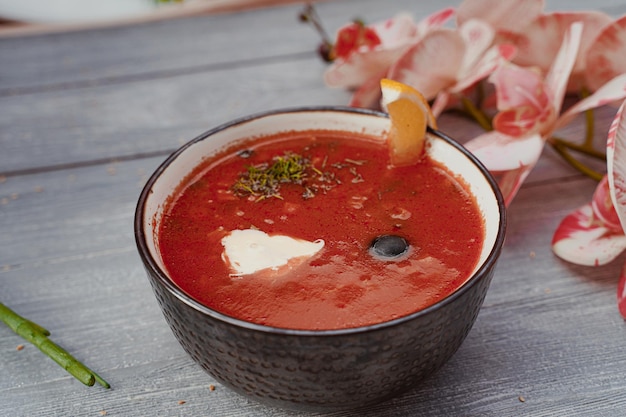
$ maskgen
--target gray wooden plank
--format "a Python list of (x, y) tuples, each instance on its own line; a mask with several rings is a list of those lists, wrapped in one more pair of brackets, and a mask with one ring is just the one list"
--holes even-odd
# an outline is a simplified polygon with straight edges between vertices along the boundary
[(320, 74), (323, 64), (314, 58), (306, 60), (298, 60), (181, 76), (162, 80), (153, 80), (122, 85), (93, 87), (82, 89), (0, 98), (0, 146), (4, 149), (0, 156), (0, 171), (11, 171), (34, 167), (39, 167), (170, 150), (201, 133), (226, 121), (252, 113), (283, 107), (320, 104), (339, 104), (347, 102), (347, 92), (327, 89), (321, 86)]
[[(163, 78), (178, 73), (201, 72), (228, 64), (241, 65), (246, 62), (315, 51), (320, 39), (311, 27), (299, 21), (298, 16), (304, 5), (297, 4), (244, 12), (188, 17), (182, 25), (178, 19), (74, 32), (18, 37), (0, 38), (0, 56), (5, 57), (0, 68), (0, 95), (27, 93), (44, 89), (69, 88), (97, 83), (122, 83), (135, 78)], [(358, 16), (370, 19), (387, 18), (376, 2), (370, 0), (365, 2), (345, 1), (318, 4), (325, 24), (332, 33), (341, 25)], [(431, 0), (411, 5), (410, 9), (418, 16), (425, 16), (445, 4)], [(410, 2), (404, 1), (397, 4), (399, 8), (405, 9)]]
[(347, 94), (339, 91), (326, 91), (318, 85), (321, 66), (315, 59), (293, 63), (283, 63), (179, 77), (173, 79), (135, 83), (118, 87), (94, 87), (77, 91), (48, 93), (0, 100), (2, 119), (0, 131), (3, 150), (0, 164), (5, 172), (31, 166), (46, 166), (120, 155), (130, 155), (172, 149), (203, 131), (223, 122), (249, 113), (286, 106), (310, 104), (338, 104), (347, 101)]
[(283, 26), (301, 41), (313, 38), (309, 28), (298, 24), (295, 6), (273, 10), (263, 10), (247, 13), (189, 17), (183, 25), (176, 19), (126, 26), (62, 33), (6, 38), (0, 40), (0, 56), (5, 57), (0, 73), (0, 83), (2, 95), (29, 93), (42, 90), (75, 88), (96, 83), (121, 83), (138, 78), (163, 78), (179, 73), (202, 72), (209, 68), (222, 66), (226, 63), (244, 62), (303, 52), (304, 48), (293, 42), (280, 42), (280, 31), (271, 29), (273, 24)]
[[(115, 27), (27, 36), (0, 38), (0, 95), (22, 94), (45, 90), (74, 88), (103, 83), (124, 83), (139, 78), (160, 79), (174, 74), (202, 72), (228, 64), (240, 65), (248, 61), (273, 59), (315, 50), (320, 38), (309, 27), (299, 22), (297, 16), (303, 5), (298, 4), (243, 12), (195, 16), (184, 18), (184, 24), (178, 19)], [(329, 33), (333, 34), (337, 28), (356, 17), (371, 22), (386, 19), (396, 13), (405, 11), (419, 19), (444, 7), (458, 5), (461, 1), (445, 0), (431, 0), (425, 1), (395, 0), (387, 2), (383, 8), (377, 0), (334, 0), (320, 3), (316, 6)], [(589, 10), (588, 1), (546, 1), (546, 10)], [(626, 6), (614, 0), (598, 0), (592, 7), (616, 17), (626, 12)]]

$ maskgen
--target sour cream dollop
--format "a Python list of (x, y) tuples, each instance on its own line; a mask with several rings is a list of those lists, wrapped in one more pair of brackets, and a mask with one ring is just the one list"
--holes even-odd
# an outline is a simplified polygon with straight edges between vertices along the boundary
[(278, 270), (282, 266), (289, 265), (294, 266), (311, 257), (321, 250), (325, 244), (323, 240), (319, 239), (313, 242), (284, 235), (271, 235), (256, 229), (245, 229), (241, 230), (233, 230), (221, 240), (223, 246), (222, 259), (228, 264), (234, 275), (248, 275), (266, 269)]

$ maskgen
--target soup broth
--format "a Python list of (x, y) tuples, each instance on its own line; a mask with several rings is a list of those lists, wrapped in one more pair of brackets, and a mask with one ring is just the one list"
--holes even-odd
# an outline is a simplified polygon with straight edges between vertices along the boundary
[[(350, 328), (388, 321), (420, 310), (441, 300), (460, 287), (468, 278), (477, 264), (484, 239), (484, 224), (476, 202), (467, 190), (467, 185), (442, 165), (426, 156), (418, 164), (399, 168), (390, 166), (387, 145), (380, 140), (349, 132), (307, 131), (285, 133), (244, 141), (211, 157), (193, 171), (168, 200), (158, 232), (159, 249), (168, 274), (174, 283), (199, 302), (222, 313), (242, 320), (280, 328), (315, 330)], [(247, 249), (261, 249), (258, 270), (253, 262), (246, 269), (236, 268), (235, 252), (228, 252), (233, 231), (242, 231), (249, 236), (262, 236), (263, 240), (245, 243)], [(371, 247), (385, 235), (408, 244), (382, 256)], [(279, 265), (264, 267), (260, 264), (276, 255), (276, 249), (289, 259)], [(255, 260), (245, 256), (242, 262)], [(295, 239), (281, 242), (280, 238)]]

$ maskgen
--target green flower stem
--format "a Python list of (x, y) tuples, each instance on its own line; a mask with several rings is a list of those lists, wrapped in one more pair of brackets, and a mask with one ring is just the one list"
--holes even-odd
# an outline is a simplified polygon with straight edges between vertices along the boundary
[[(606, 154), (595, 149), (594, 142), (595, 117), (593, 109), (585, 110), (585, 134), (583, 144), (577, 144), (571, 143), (563, 139), (557, 137), (553, 137), (548, 141), (560, 156), (569, 164), (580, 172), (595, 180), (600, 181), (604, 175), (592, 169), (576, 159), (571, 155), (570, 150), (599, 160), (606, 161)], [(581, 92), (583, 99), (590, 94), (584, 90)]]
[(85, 385), (93, 386), (96, 381), (105, 388), (110, 388), (110, 385), (98, 375), (80, 362), (62, 348), (49, 339), (50, 332), (41, 326), (20, 316), (0, 302), (0, 318), (6, 325), (23, 338), (34, 345), (45, 354), (56, 362), (68, 372)]
[(464, 109), (478, 123), (485, 131), (489, 131), (493, 130), (492, 125), (490, 120), (485, 113), (475, 106), (473, 102), (466, 97), (462, 95), (461, 100)]
[(485, 98), (485, 83), (480, 81), (477, 85), (476, 90), (476, 98), (475, 102), (478, 103), (478, 108), (482, 108)]
[(559, 138), (552, 138), (549, 142), (558, 154), (569, 164), (580, 172), (595, 180), (599, 181), (603, 178), (604, 174), (597, 172), (576, 159), (569, 153), (569, 149), (598, 159), (606, 159), (606, 156), (592, 148), (586, 143), (582, 145), (576, 145), (563, 140)]
[(595, 124), (594, 110), (590, 109), (586, 111), (585, 110), (586, 130), (584, 145), (585, 148), (593, 150), (593, 144)]
[(557, 145), (564, 148), (570, 149), (579, 153), (601, 160), (606, 160), (606, 154), (602, 152), (596, 150), (591, 143), (586, 142), (581, 145), (571, 143), (563, 139), (557, 137), (553, 137), (550, 141), (553, 145)]

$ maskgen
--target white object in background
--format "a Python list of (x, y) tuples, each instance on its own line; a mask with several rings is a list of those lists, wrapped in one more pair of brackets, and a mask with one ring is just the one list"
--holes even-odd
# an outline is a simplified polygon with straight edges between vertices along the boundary
[(106, 21), (131, 18), (150, 13), (158, 6), (154, 0), (0, 0), (0, 17), (11, 20), (35, 23), (73, 23)]

